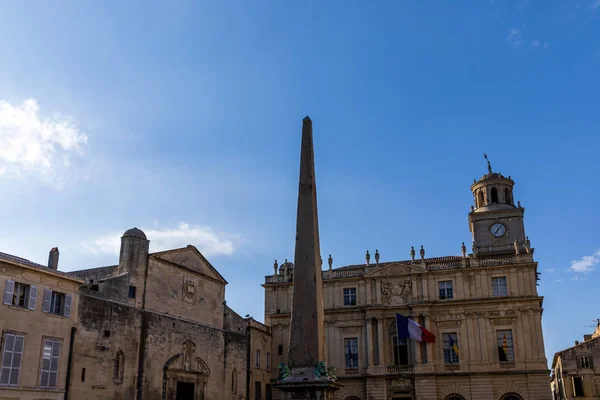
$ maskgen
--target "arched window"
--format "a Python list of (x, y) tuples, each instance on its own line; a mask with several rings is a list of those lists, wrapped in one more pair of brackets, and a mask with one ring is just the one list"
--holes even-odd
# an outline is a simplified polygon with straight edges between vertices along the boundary
[(114, 383), (122, 383), (123, 381), (124, 369), (124, 354), (122, 350), (119, 350), (116, 354), (115, 356), (113, 370), (113, 379)]
[(232, 393), (237, 393), (238, 376), (236, 367), (232, 372), (232, 376), (231, 389)]
[(390, 338), (391, 350), (390, 360), (394, 360), (393, 361), (392, 365), (409, 365), (409, 350), (408, 343), (407, 339), (402, 338), (398, 339), (396, 325), (397, 324), (393, 323), (389, 326), (388, 330)]
[(511, 195), (510, 190), (509, 188), (505, 188), (505, 202), (508, 204), (513, 204), (512, 198)]
[(507, 393), (502, 396), (500, 400), (523, 400), (523, 398), (521, 396), (516, 393)]
[(478, 207), (483, 207), (484, 205), (484, 195), (483, 191), (480, 190), (478, 193)]
[(446, 400), (465, 400), (464, 397), (458, 394), (450, 394), (443, 399)]
[(491, 198), (491, 203), (493, 204), (497, 204), (498, 202), (498, 191), (496, 187), (492, 187), (491, 190), (490, 194)]

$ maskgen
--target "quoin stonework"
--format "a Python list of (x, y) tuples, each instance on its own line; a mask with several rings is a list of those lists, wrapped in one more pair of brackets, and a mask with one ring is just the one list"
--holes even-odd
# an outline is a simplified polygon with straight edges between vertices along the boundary
[[(493, 171), (488, 160), (488, 172), (470, 186), (474, 202), (468, 217), (473, 242), (468, 245), (457, 243), (457, 256), (427, 258), (424, 246), (414, 246), (407, 252), (410, 258), (400, 261), (383, 261), (378, 249), (365, 253), (365, 263), (334, 268), (334, 257), (328, 256), (321, 272), (324, 310), (324, 331), (328, 363), (336, 367), (337, 378), (343, 387), (334, 397), (341, 400), (430, 400), (542, 400), (551, 399), (541, 322), (543, 298), (538, 295), (536, 284), (538, 277), (533, 248), (526, 234), (523, 220), (525, 208), (514, 200), (512, 178)], [(274, 363), (288, 364), (291, 313), (296, 305), (292, 300), (296, 265), (286, 260), (280, 265), (275, 262), (273, 274), (265, 277), (265, 321), (272, 331), (272, 351)], [(396, 337), (395, 313), (412, 318), (436, 336), (436, 343), (428, 344)], [(273, 391), (273, 399), (283, 398), (278, 391)], [(277, 371), (272, 371), (272, 379), (277, 379)]]

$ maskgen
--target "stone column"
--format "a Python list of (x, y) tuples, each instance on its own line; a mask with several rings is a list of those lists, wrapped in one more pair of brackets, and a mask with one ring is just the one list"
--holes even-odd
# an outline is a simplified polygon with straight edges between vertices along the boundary
[(374, 365), (374, 357), (375, 345), (374, 347), (375, 341), (374, 343), (375, 338), (373, 336), (372, 321), (372, 317), (367, 317), (365, 321), (366, 321), (367, 329), (367, 346), (368, 362), (368, 366), (371, 367)]
[(384, 347), (384, 334), (383, 317), (379, 317), (377, 320), (378, 326), (378, 349), (379, 365), (385, 367)]

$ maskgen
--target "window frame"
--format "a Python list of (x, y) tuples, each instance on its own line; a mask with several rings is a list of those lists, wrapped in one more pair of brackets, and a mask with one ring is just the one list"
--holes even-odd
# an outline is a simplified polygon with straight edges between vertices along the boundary
[[(438, 281), (438, 299), (441, 300), (449, 300), (454, 298), (453, 293), (454, 295), (453, 286), (453, 280), (442, 280)], [(444, 297), (442, 297), (442, 290), (444, 294)]]
[(458, 332), (442, 332), (442, 348), (444, 364), (447, 365), (460, 365), (460, 357), (454, 351), (450, 346), (450, 342), (447, 338), (452, 337), (453, 341), (457, 344), (457, 348), (459, 349), (459, 355), (460, 353), (460, 347), (458, 347)]
[(259, 369), (260, 369), (261, 361), (261, 353), (260, 349), (256, 349), (255, 360), (255, 367)]
[[(498, 358), (499, 362), (504, 363), (508, 363), (515, 362), (516, 357), (514, 350), (514, 338), (512, 329), (496, 329), (496, 344), (498, 351)], [(503, 360), (500, 354), (501, 348), (503, 352), (503, 347), (504, 335), (506, 335), (507, 343), (507, 352), (505, 355), (506, 360)]]
[[(358, 337), (345, 337), (343, 342), (344, 348), (344, 361), (345, 369), (359, 369), (359, 348)], [(355, 342), (355, 346), (351, 345)], [(350, 349), (350, 351), (347, 350)]]
[[(491, 285), (492, 291), (491, 293), (492, 297), (503, 297), (508, 296), (508, 280), (506, 276), (506, 275), (502, 276), (497, 276), (491, 277)], [(501, 279), (504, 279), (504, 284), (502, 285), (498, 283), (495, 284), (495, 282), (500, 282)], [(504, 288), (504, 292), (503, 294), (501, 290), (502, 286)], [(497, 291), (495, 292), (494, 287)]]
[[(24, 333), (9, 331), (5, 331), (3, 336), (2, 349), (0, 360), (0, 387), (14, 387), (19, 385), (20, 377), (20, 373), (23, 363), (23, 358), (25, 343), (25, 339), (26, 335)], [(4, 367), (4, 360), (7, 352), (11, 353), (11, 362), (9, 367)], [(2, 383), (2, 374), (6, 368), (9, 370), (8, 375), (8, 379), (6, 383)], [(18, 367), (13, 366), (14, 357), (15, 353), (20, 354), (20, 359)], [(13, 336), (13, 345), (11, 350), (7, 351), (8, 336)], [(21, 352), (15, 352), (15, 348), (17, 344), (18, 339), (21, 339)], [(16, 368), (17, 374), (16, 383), (11, 383), (11, 379), (13, 372)]]
[[(356, 306), (357, 304), (357, 287), (345, 287), (342, 292), (343, 294), (343, 302), (344, 306)], [(348, 298), (348, 302), (346, 301)]]
[[(62, 340), (60, 339), (48, 337), (43, 337), (41, 350), (38, 383), (38, 387), (43, 388), (54, 389), (58, 387), (59, 383), (60, 365), (62, 345)], [(50, 357), (48, 363), (48, 368), (44, 368), (44, 360), (47, 359), (45, 355), (45, 350), (46, 343), (51, 343), (50, 352)], [(54, 386), (50, 385), (50, 379), (53, 372), (55, 375), (55, 379)], [(52, 365), (53, 359), (56, 359), (56, 369), (52, 370)], [(43, 383), (44, 373), (48, 373), (46, 381), (47, 385)], [(58, 355), (54, 355), (55, 344), (58, 346)]]

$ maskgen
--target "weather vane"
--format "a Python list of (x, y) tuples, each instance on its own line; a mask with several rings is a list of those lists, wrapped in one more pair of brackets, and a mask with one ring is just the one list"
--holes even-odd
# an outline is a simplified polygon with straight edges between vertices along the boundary
[(492, 168), (490, 162), (486, 153), (484, 153), (484, 157), (487, 161), (487, 165), (489, 173), (491, 174), (492, 172)]

